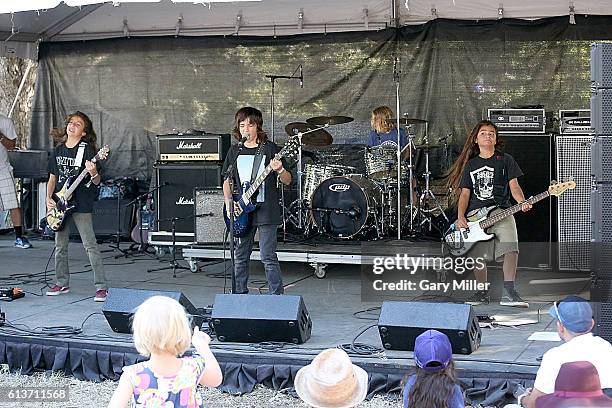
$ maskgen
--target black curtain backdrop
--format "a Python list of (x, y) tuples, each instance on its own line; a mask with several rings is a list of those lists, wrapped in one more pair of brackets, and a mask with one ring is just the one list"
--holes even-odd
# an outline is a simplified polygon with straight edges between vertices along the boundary
[[(319, 150), (333, 152), (342, 146), (365, 143), (372, 109), (380, 105), (396, 106), (393, 73), (393, 56), (399, 57), (401, 113), (428, 120), (430, 142), (452, 132), (455, 155), (472, 126), (486, 115), (487, 108), (542, 105), (549, 111), (589, 107), (590, 88), (589, 59), (591, 41), (612, 39), (612, 16), (576, 16), (577, 25), (569, 25), (567, 16), (539, 20), (455, 21), (439, 19), (423, 25), (381, 31), (271, 38), (233, 36), (192, 38), (134, 38), (62, 43), (42, 43), (31, 130), (31, 149), (51, 149), (50, 127), (63, 126), (65, 115), (78, 109), (90, 115), (98, 135), (98, 145), (110, 144), (111, 154), (105, 169), (107, 177), (130, 176), (145, 180), (151, 177), (155, 158), (155, 135), (185, 131), (191, 129), (225, 133), (230, 130), (234, 112), (243, 105), (256, 106), (264, 112), (264, 127), (271, 134), (271, 82), (265, 75), (291, 75), (301, 63), (304, 70), (304, 88), (300, 89), (298, 80), (277, 80), (275, 88), (275, 140), (281, 143), (286, 139), (284, 125), (319, 115), (345, 115), (354, 117), (355, 121), (329, 128), (336, 145)], [(444, 161), (442, 150), (437, 150), (432, 159), (434, 174), (442, 172), (452, 160)], [(424, 127), (414, 126), (418, 144), (424, 133)], [(349, 158), (355, 166), (362, 167), (358, 152)]]

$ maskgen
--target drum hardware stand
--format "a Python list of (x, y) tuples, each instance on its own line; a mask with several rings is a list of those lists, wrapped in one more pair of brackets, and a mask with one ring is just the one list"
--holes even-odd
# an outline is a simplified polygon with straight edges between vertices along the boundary
[[(425, 172), (423, 173), (425, 180), (425, 188), (421, 194), (419, 201), (420, 212), (426, 214), (426, 218), (421, 221), (421, 226), (428, 222), (429, 224), (429, 231), (432, 231), (432, 226), (431, 213), (436, 210), (439, 210), (446, 221), (449, 222), (448, 218), (444, 212), (434, 193), (430, 189), (430, 179), (431, 173), (429, 167), (429, 147), (427, 147), (428, 143), (427, 124), (426, 125), (426, 131), (424, 139), (424, 145), (427, 146), (423, 149), (425, 156)], [(431, 207), (428, 204), (433, 201), (434, 205), (435, 206)]]

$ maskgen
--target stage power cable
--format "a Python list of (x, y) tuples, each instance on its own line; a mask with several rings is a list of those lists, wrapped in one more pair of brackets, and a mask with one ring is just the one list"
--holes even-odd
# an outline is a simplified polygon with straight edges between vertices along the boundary
[(349, 354), (366, 355), (371, 355), (383, 353), (384, 351), (382, 348), (375, 346), (362, 343), (356, 343), (357, 338), (359, 337), (372, 327), (377, 327), (377, 323), (368, 326), (359, 332), (353, 339), (351, 343), (347, 343), (338, 345), (337, 348), (341, 349)]

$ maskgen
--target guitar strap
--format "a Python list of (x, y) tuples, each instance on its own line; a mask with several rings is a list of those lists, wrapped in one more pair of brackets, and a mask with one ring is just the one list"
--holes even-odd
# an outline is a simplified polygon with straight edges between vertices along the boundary
[(86, 144), (85, 142), (80, 142), (78, 150), (75, 159), (74, 163), (74, 167), (79, 168), (81, 167), (85, 150)]
[(260, 168), (261, 162), (263, 158), (263, 146), (264, 146), (266, 142), (265, 141), (260, 144), (260, 145), (258, 150), (254, 158), (253, 163), (252, 171), (250, 181), (251, 185), (254, 182), (257, 177), (259, 168)]

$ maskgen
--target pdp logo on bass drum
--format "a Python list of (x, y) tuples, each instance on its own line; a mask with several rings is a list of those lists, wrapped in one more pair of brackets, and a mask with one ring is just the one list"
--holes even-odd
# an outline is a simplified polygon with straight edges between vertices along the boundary
[(328, 187), (330, 191), (335, 192), (343, 192), (348, 190), (351, 188), (349, 184), (339, 183), (337, 184), (332, 184)]

